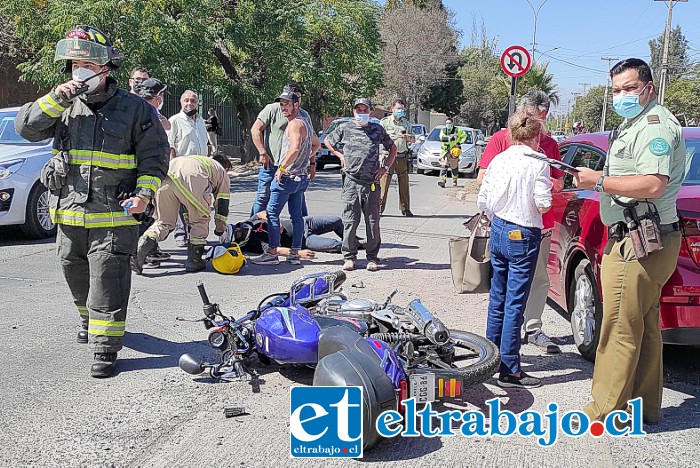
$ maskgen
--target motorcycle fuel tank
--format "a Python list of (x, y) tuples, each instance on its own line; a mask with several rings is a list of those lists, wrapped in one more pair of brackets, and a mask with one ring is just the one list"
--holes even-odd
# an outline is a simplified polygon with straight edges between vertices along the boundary
[(290, 307), (273, 307), (265, 310), (255, 324), (255, 339), (256, 347), (259, 352), (280, 363), (316, 364), (318, 351), (318, 339), (320, 327), (311, 314), (303, 306), (294, 306)]

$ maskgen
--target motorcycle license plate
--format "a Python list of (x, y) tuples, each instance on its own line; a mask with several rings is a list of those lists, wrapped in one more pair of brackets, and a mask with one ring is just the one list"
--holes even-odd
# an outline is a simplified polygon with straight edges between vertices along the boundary
[(426, 403), (435, 401), (435, 375), (431, 373), (423, 373), (419, 374), (414, 374), (410, 376), (410, 396), (415, 399), (416, 403)]

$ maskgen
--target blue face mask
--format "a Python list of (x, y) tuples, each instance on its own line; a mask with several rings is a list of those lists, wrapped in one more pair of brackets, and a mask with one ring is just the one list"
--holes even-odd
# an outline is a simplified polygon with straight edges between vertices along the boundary
[(405, 115), (405, 110), (403, 109), (398, 109), (393, 113), (395, 117), (400, 119), (401, 118)]
[(355, 115), (355, 120), (359, 125), (364, 126), (368, 124), (370, 120), (370, 114), (361, 114), (359, 113)]
[(644, 106), (638, 102), (643, 91), (637, 94), (631, 94), (621, 93), (618, 95), (613, 97), (613, 108), (618, 115), (627, 119), (631, 119), (643, 112)]

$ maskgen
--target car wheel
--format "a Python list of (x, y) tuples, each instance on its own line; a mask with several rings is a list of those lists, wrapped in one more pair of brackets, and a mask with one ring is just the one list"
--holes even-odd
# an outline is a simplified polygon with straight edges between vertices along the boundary
[(417, 174), (423, 174), (425, 173), (424, 169), (417, 168), (416, 171)]
[(570, 287), (570, 322), (575, 344), (583, 357), (591, 362), (595, 361), (596, 352), (600, 336), (600, 330), (602, 319), (602, 303), (593, 272), (589, 261), (584, 259), (577, 265), (572, 283)]
[(317, 162), (316, 165), (316, 169), (319, 170), (319, 171), (324, 169), (325, 165), (325, 163), (321, 163)]
[(49, 192), (41, 183), (37, 182), (32, 189), (27, 200), (26, 215), (25, 224), (19, 227), (25, 235), (30, 238), (38, 239), (50, 237), (56, 235), (56, 226), (51, 219), (49, 211)]

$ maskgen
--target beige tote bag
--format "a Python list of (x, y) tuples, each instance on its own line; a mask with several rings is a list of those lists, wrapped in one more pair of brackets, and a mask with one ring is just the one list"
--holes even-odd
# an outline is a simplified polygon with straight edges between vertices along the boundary
[(475, 215), (464, 224), (470, 231), (469, 237), (450, 238), (449, 243), (451, 270), (455, 291), (460, 294), (471, 293), (485, 293), (490, 291), (491, 266), (489, 249), (490, 229), (490, 222), (483, 212), (482, 212)]

